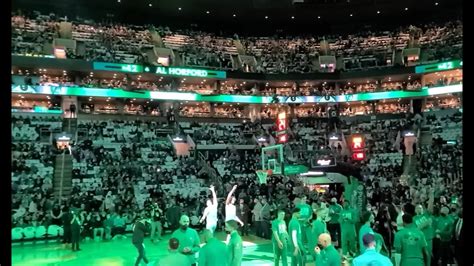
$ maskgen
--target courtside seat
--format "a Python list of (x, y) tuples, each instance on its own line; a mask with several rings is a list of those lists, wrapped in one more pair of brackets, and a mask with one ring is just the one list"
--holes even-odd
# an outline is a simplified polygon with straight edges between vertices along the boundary
[(50, 225), (47, 230), (47, 234), (48, 234), (50, 238), (55, 238), (59, 236), (59, 233), (60, 227), (56, 225)]
[(23, 231), (24, 237), (25, 240), (30, 239), (34, 239), (35, 237), (35, 228), (30, 226), (30, 227), (23, 228), (25, 229)]
[(64, 231), (63, 227), (58, 227), (58, 232), (59, 236), (63, 236), (64, 235)]
[(35, 228), (35, 237), (36, 239), (45, 238), (47, 233), (46, 227), (44, 226), (39, 226)]
[(20, 227), (15, 227), (17, 228), (12, 228), (11, 233), (12, 231), (12, 241), (17, 240), (22, 240), (23, 238), (23, 233), (24, 229)]

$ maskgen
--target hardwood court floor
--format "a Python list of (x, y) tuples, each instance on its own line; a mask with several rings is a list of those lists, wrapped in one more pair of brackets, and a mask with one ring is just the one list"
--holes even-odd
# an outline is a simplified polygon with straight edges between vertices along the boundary
[[(12, 265), (17, 266), (95, 266), (133, 266), (137, 255), (137, 251), (131, 243), (131, 237), (129, 235), (127, 239), (98, 242), (92, 241), (82, 241), (80, 245), (82, 250), (78, 252), (73, 252), (61, 244), (54, 241), (47, 243), (42, 243), (18, 245), (12, 246)], [(243, 238), (244, 242), (244, 258), (241, 266), (248, 266), (252, 265), (261, 266), (273, 265), (273, 255), (271, 241), (252, 236), (247, 236)], [(145, 247), (147, 256), (150, 261), (150, 265), (159, 258), (167, 255), (167, 242), (170, 236), (166, 235), (161, 242), (155, 244), (151, 243), (149, 239), (145, 239)], [(226, 236), (224, 233), (217, 233), (217, 238), (224, 241)], [(141, 265), (145, 265), (144, 261)]]

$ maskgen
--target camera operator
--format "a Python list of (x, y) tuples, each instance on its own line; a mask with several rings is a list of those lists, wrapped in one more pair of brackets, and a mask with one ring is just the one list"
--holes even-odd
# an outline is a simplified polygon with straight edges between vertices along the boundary
[(151, 231), (150, 238), (152, 243), (156, 243), (154, 242), (158, 240), (158, 241), (162, 239), (161, 237), (162, 229), (162, 223), (161, 221), (163, 217), (163, 211), (158, 207), (160, 206), (156, 203), (152, 203), (150, 207), (151, 208), (150, 212), (151, 222)]

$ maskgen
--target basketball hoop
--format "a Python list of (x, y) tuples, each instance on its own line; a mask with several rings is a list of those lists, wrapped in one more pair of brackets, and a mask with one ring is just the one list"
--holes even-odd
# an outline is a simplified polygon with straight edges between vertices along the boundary
[(257, 170), (256, 173), (258, 178), (259, 184), (266, 184), (267, 182), (267, 177), (272, 175), (273, 171), (270, 169), (266, 170)]

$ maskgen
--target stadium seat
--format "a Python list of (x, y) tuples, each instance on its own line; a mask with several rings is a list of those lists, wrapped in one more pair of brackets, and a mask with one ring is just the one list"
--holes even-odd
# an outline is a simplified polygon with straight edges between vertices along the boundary
[(63, 227), (58, 227), (58, 232), (59, 236), (63, 236), (64, 235), (64, 231)]
[(47, 233), (46, 227), (44, 226), (39, 226), (35, 228), (35, 238), (37, 239), (41, 238), (45, 238)]
[(47, 230), (47, 232), (49, 236), (49, 237), (54, 238), (59, 236), (59, 231), (60, 227), (56, 225), (50, 225)]
[(35, 228), (30, 226), (31, 227), (28, 227), (24, 228), (23, 235), (24, 233), (24, 237), (25, 241), (27, 239), (34, 239), (35, 237)]
[(19, 227), (15, 227), (17, 228), (12, 228), (12, 240), (22, 240), (23, 238), (23, 228)]

